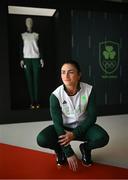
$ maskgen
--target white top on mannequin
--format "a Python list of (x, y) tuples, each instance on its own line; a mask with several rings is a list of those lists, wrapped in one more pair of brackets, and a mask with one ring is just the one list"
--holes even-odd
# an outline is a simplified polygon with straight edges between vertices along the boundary
[[(40, 54), (39, 50), (38, 45), (39, 34), (35, 32), (32, 32), (33, 22), (32, 18), (26, 18), (25, 23), (25, 24), (27, 28), (27, 32), (25, 32), (21, 34), (23, 42), (23, 57), (26, 58), (40, 58)], [(24, 63), (22, 59), (20, 63), (20, 64), (22, 68), (24, 67)], [(44, 65), (44, 63), (42, 59), (40, 60), (41, 66), (42, 68)]]

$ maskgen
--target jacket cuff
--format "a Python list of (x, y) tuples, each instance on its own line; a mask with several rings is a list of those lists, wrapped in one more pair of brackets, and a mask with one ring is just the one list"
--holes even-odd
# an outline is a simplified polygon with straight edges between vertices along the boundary
[(71, 145), (67, 145), (69, 146), (64, 146), (63, 149), (64, 152), (66, 157), (70, 157), (70, 156), (74, 155), (74, 152), (72, 148), (71, 149)]

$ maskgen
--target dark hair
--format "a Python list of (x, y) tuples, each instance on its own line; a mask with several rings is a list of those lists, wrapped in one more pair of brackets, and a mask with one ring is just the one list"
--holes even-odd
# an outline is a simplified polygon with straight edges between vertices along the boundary
[(78, 62), (74, 60), (68, 60), (64, 61), (64, 62), (61, 66), (61, 67), (65, 64), (72, 64), (77, 70), (79, 74), (81, 71), (80, 66)]

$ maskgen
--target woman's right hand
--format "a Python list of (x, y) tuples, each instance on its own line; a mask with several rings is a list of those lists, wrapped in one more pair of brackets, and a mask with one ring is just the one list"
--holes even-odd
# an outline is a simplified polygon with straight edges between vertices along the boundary
[(76, 171), (78, 168), (78, 163), (76, 155), (75, 154), (67, 158), (68, 164), (70, 169), (74, 171)]

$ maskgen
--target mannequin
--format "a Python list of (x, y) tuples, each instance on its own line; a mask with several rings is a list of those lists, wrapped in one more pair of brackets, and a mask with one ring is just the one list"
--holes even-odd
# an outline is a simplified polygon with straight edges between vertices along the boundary
[(40, 55), (40, 51), (38, 45), (39, 38), (39, 34), (35, 32), (32, 31), (33, 23), (33, 22), (32, 18), (26, 18), (25, 23), (27, 30), (26, 32), (22, 33), (21, 32), (22, 44), (22, 58), (20, 62), (20, 65), (24, 70), (27, 82), (28, 90), (30, 98), (30, 109), (36, 109), (40, 108), (39, 99), (39, 76), (41, 68), (45, 67), (44, 66), (44, 62)]

